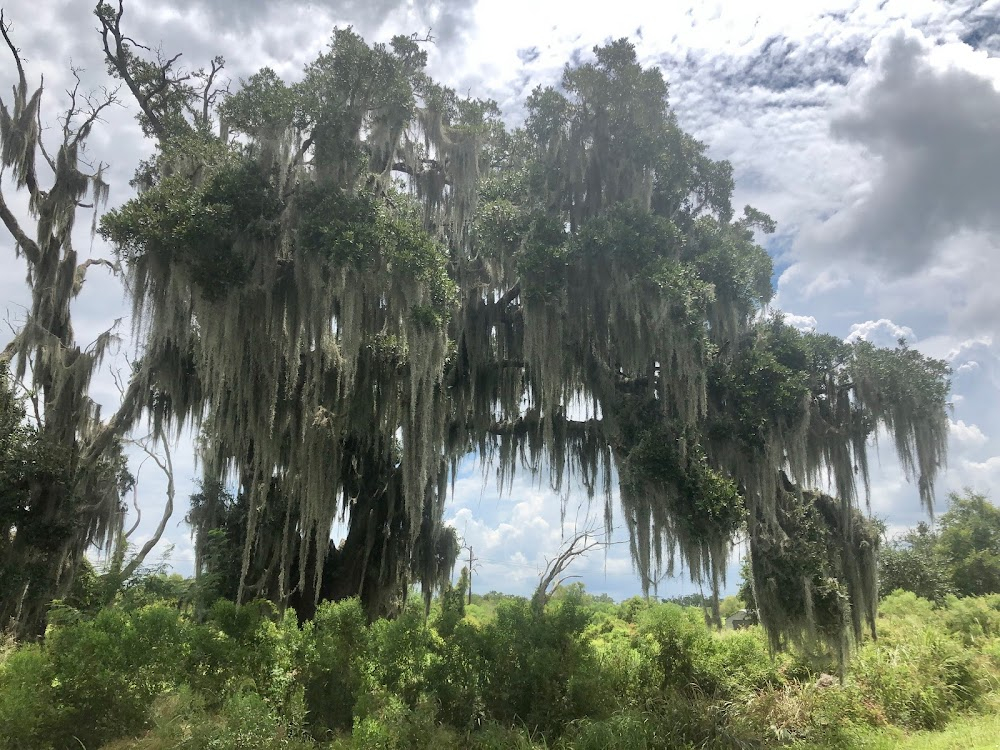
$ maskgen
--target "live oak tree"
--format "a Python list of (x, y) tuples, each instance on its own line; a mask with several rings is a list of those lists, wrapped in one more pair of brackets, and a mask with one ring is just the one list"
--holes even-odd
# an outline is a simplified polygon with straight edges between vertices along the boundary
[[(146, 407), (156, 430), (190, 423), (199, 429), (206, 490), (192, 514), (199, 536), (222, 528), (239, 543), (236, 597), (267, 596), (308, 609), (317, 598), (360, 595), (372, 615), (386, 611), (414, 577), (428, 592), (452, 570), (457, 545), (441, 519), (456, 465), (472, 451), (505, 484), (517, 471), (546, 472), (555, 489), (574, 476), (603, 504), (610, 524), (615, 470), (636, 569), (645, 587), (678, 562), (714, 588), (721, 582), (734, 533), (747, 529), (757, 607), (776, 647), (789, 638), (823, 637), (840, 646), (874, 619), (876, 534), (857, 506), (868, 490), (868, 440), (884, 429), (927, 506), (946, 450), (948, 369), (902, 344), (890, 350), (794, 330), (766, 308), (772, 295), (770, 258), (755, 239), (775, 225), (751, 207), (734, 213), (732, 169), (679, 127), (660, 71), (642, 67), (626, 39), (596, 48), (593, 62), (567, 66), (559, 88), (539, 88), (527, 99), (524, 127), (507, 129), (494, 102), (460, 97), (425, 74), (426, 53), (413, 37), (370, 46), (350, 29), (336, 29), (329, 46), (292, 85), (264, 68), (223, 98), (215, 86), (221, 60), (193, 77), (179, 74), (174, 59), (154, 59), (122, 30), (123, 6), (97, 6), (109, 69), (132, 94), (157, 154), (137, 171), (138, 197), (104, 217), (101, 226), (127, 270), (134, 312), (155, 390)], [(337, 518), (348, 526), (341, 545), (328, 541)], [(837, 498), (807, 490), (828, 476)]]

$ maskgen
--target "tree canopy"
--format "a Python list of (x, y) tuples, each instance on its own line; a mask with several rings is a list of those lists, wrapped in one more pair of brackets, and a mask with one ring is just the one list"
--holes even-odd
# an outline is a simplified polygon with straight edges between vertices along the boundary
[(883, 595), (897, 589), (903, 589), (940, 604), (951, 594), (962, 596), (978, 596), (1000, 593), (1000, 510), (983, 494), (967, 490), (962, 494), (950, 493), (948, 509), (933, 526), (923, 522), (906, 533), (891, 540), (882, 551), (879, 562), (880, 574), (880, 590)]
[[(239, 513), (237, 599), (263, 595), (285, 603), (360, 595), (371, 615), (386, 612), (413, 577), (429, 591), (451, 573), (458, 547), (442, 516), (457, 463), (473, 451), (503, 485), (519, 471), (546, 472), (554, 489), (576, 476), (603, 505), (610, 524), (613, 474), (617, 473), (633, 559), (644, 588), (679, 563), (717, 590), (736, 534), (747, 529), (758, 609), (776, 644), (807, 634), (842, 640), (874, 616), (876, 533), (857, 508), (868, 487), (868, 441), (886, 431), (927, 507), (946, 451), (948, 368), (901, 343), (892, 350), (794, 330), (771, 309), (773, 263), (758, 241), (775, 223), (749, 205), (738, 216), (732, 205), (733, 170), (679, 126), (660, 70), (642, 66), (625, 38), (595, 48), (593, 61), (567, 65), (559, 85), (531, 92), (523, 126), (508, 127), (495, 102), (463, 97), (426, 74), (426, 53), (412, 36), (370, 45), (350, 29), (340, 29), (295, 84), (264, 68), (223, 98), (216, 86), (221, 65), (182, 76), (171, 59), (149, 57), (122, 28), (124, 6), (97, 6), (109, 70), (132, 95), (157, 153), (135, 173), (138, 196), (103, 217), (99, 228), (125, 266), (142, 357), (135, 380), (154, 431), (198, 428), (206, 488), (192, 517), (200, 535), (232, 527), (226, 520)], [(350, 529), (339, 547), (328, 541), (337, 518)], [(828, 477), (838, 497), (807, 490)]]

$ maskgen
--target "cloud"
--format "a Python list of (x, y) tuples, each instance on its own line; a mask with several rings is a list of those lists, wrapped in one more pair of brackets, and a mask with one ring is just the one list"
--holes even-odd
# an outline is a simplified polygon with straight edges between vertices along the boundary
[(971, 487), (975, 490), (983, 488), (995, 488), (1000, 482), (1000, 454), (979, 462), (965, 460), (962, 466), (974, 481)]
[(811, 331), (815, 331), (818, 323), (816, 318), (812, 316), (807, 316), (785, 313), (783, 318), (785, 323), (793, 328), (803, 332)]
[(868, 341), (879, 346), (895, 347), (899, 339), (904, 339), (911, 343), (916, 338), (912, 329), (895, 324), (892, 320), (883, 318), (878, 320), (870, 320), (852, 325), (851, 330), (845, 340), (849, 343), (854, 343), (860, 340)]
[(310, 15), (314, 18), (313, 31), (318, 26), (328, 33), (335, 22), (343, 26), (354, 25), (365, 37), (372, 37), (385, 26), (395, 27), (394, 33), (424, 32), (431, 30), (438, 43), (448, 47), (460, 43), (471, 24), (476, 2), (468, 0), (436, 0), (410, 3), (405, 0), (176, 0), (171, 7), (186, 13), (194, 12), (204, 19), (208, 28), (229, 30), (242, 34), (249, 32), (258, 33), (262, 29), (273, 35), (291, 16)]
[(967, 424), (962, 420), (950, 422), (950, 434), (953, 440), (966, 445), (977, 446), (985, 445), (989, 439), (985, 433), (975, 424)]
[(945, 240), (961, 232), (997, 232), (1000, 228), (1000, 148), (1000, 61), (959, 42), (939, 44), (914, 28), (900, 27), (876, 37), (866, 58), (868, 65), (853, 77), (849, 88), (854, 104), (831, 122), (833, 136), (864, 149), (879, 162), (874, 177), (866, 181), (860, 197), (826, 221), (819, 230), (820, 245), (857, 253), (892, 273), (911, 274), (934, 263)]

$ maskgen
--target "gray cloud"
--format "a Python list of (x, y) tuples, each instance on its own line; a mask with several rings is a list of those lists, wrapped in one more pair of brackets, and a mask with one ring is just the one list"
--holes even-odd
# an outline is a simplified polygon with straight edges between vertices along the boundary
[(195, 10), (205, 15), (215, 29), (231, 29), (238, 32), (259, 31), (262, 25), (277, 27), (288, 13), (304, 11), (317, 13), (317, 22), (324, 24), (331, 18), (342, 24), (353, 24), (363, 36), (369, 37), (375, 34), (388, 19), (411, 22), (415, 28), (397, 28), (393, 33), (423, 32), (432, 27), (436, 39), (445, 46), (458, 43), (471, 22), (476, 3), (465, 0), (423, 0), (410, 4), (402, 0), (176, 0), (173, 6), (182, 11)]
[(912, 273), (931, 264), (943, 241), (959, 232), (1000, 232), (1000, 215), (996, 211), (1000, 195), (1000, 93), (985, 73), (954, 64), (937, 64), (931, 59), (934, 46), (918, 32), (900, 30), (877, 42), (870, 56), (874, 65), (854, 82), (857, 105), (832, 121), (834, 136), (862, 147), (880, 160), (881, 169), (862, 198), (830, 219), (820, 231), (826, 245), (855, 250), (894, 273)]

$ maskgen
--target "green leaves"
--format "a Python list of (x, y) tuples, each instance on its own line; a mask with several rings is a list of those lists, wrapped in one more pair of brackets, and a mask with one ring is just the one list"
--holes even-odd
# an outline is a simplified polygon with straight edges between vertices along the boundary
[[(146, 259), (183, 269), (200, 292), (210, 301), (220, 301), (233, 288), (245, 283), (255, 260), (252, 254), (252, 241), (274, 238), (283, 205), (270, 177), (260, 165), (213, 139), (193, 136), (177, 139), (164, 147), (159, 169), (164, 176), (152, 188), (102, 217), (100, 233), (115, 245), (120, 257), (132, 264)], [(181, 155), (195, 165), (193, 174), (185, 173), (172, 163)]]
[(239, 90), (225, 99), (219, 108), (219, 116), (231, 131), (245, 134), (253, 138), (274, 138), (280, 135), (291, 125), (296, 112), (296, 101), (295, 90), (284, 83), (271, 68), (264, 68), (244, 82)]
[(945, 596), (952, 593), (962, 596), (978, 596), (1000, 593), (1000, 509), (983, 494), (967, 489), (963, 494), (951, 492), (949, 510), (939, 518), (935, 529), (922, 524), (890, 543), (880, 559), (880, 587), (884, 595), (898, 587), (940, 604), (944, 602)]
[(298, 248), (304, 254), (324, 259), (330, 269), (349, 268), (356, 272), (385, 275), (386, 281), (396, 285), (417, 283), (428, 290), (427, 302), (416, 305), (411, 310), (414, 321), (437, 328), (449, 318), (457, 293), (457, 287), (449, 275), (445, 251), (412, 218), (390, 210), (370, 192), (351, 194), (328, 184), (315, 183), (302, 190), (299, 199), (300, 220), (297, 233)]

